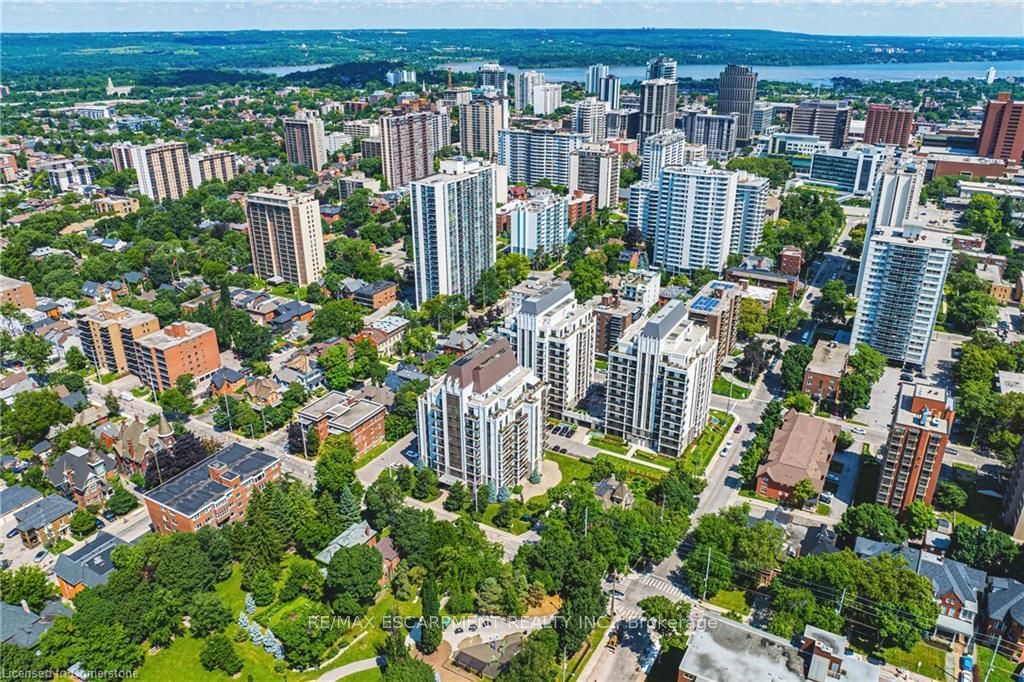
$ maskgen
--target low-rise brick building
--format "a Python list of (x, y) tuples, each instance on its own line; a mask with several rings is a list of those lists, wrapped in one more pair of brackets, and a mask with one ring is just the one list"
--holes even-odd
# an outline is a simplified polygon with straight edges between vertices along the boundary
[(819, 401), (826, 400), (838, 402), (840, 393), (840, 384), (845, 373), (851, 352), (848, 345), (837, 343), (833, 341), (819, 340), (816, 344), (812, 358), (805, 369), (802, 387), (802, 392)]
[(810, 480), (817, 494), (822, 491), (829, 469), (840, 429), (829, 421), (791, 410), (784, 417), (782, 425), (775, 433), (769, 447), (765, 461), (757, 469), (757, 493), (781, 501), (788, 500), (799, 482), (805, 479)]
[(70, 519), (78, 507), (74, 503), (55, 493), (47, 496), (15, 513), (16, 528), (25, 547), (33, 548), (42, 545), (49, 545), (67, 537), (70, 533)]
[(352, 440), (358, 454), (362, 454), (383, 442), (385, 435), (385, 428), (384, 424), (387, 411), (384, 405), (361, 397), (349, 395), (337, 391), (333, 391), (301, 408), (297, 415), (299, 422), (305, 430), (315, 429), (321, 442), (329, 435), (348, 434)]
[(281, 460), (271, 455), (236, 443), (228, 446), (159, 486), (145, 493), (144, 500), (155, 532), (194, 532), (204, 526), (221, 526), (244, 518), (251, 495), (269, 482), (281, 479)]

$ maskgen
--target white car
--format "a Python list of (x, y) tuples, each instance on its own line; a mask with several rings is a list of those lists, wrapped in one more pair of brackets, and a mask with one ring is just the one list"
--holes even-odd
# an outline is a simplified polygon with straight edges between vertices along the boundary
[(856, 427), (851, 430), (853, 434), (861, 435), (865, 435), (866, 431), (862, 428), (860, 427)]

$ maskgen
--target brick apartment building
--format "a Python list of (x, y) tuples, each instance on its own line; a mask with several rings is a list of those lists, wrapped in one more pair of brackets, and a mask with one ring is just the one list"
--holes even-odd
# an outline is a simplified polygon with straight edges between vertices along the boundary
[(162, 391), (174, 386), (175, 381), (180, 375), (188, 373), (197, 381), (207, 378), (221, 367), (220, 356), (214, 329), (199, 323), (178, 321), (160, 331), (149, 334), (135, 341), (140, 372), (137, 376), (154, 390)]
[(829, 470), (840, 427), (824, 419), (790, 410), (785, 416), (782, 424), (773, 436), (764, 462), (759, 467), (757, 473), (757, 493), (780, 501), (789, 499), (800, 480), (809, 479), (817, 493), (821, 493)]
[(364, 398), (350, 395), (336, 391), (332, 391), (302, 408), (298, 413), (298, 419), (304, 430), (315, 429), (321, 442), (329, 435), (348, 434), (353, 441), (357, 454), (361, 455), (384, 441), (385, 435), (385, 419), (387, 412), (386, 406)]
[(204, 526), (221, 526), (244, 518), (251, 494), (270, 482), (281, 478), (281, 462), (278, 458), (235, 442), (145, 494), (144, 501), (155, 532), (194, 532)]
[(10, 303), (14, 305), (19, 309), (35, 308), (37, 303), (31, 283), (0, 275), (0, 304), (5, 304)]
[(127, 308), (110, 302), (96, 304), (80, 310), (77, 322), (83, 352), (96, 370), (102, 373), (131, 373), (141, 377), (140, 369), (136, 353), (135, 340), (159, 330), (159, 322), (156, 316)]
[(815, 346), (812, 358), (805, 369), (802, 387), (802, 392), (817, 400), (827, 400), (835, 402), (839, 400), (840, 388), (840, 382), (845, 374), (850, 354), (850, 349), (848, 345), (837, 343), (833, 341), (819, 340)]
[(867, 144), (888, 144), (902, 146), (907, 146), (910, 137), (914, 114), (913, 109), (899, 109), (886, 104), (869, 104), (867, 112), (863, 142)]
[(375, 310), (379, 309), (389, 304), (397, 301), (397, 284), (387, 281), (381, 281), (369, 283), (355, 291), (352, 299), (357, 303), (370, 307)]
[(787, 245), (782, 248), (779, 254), (778, 272), (784, 275), (790, 275), (794, 277), (799, 277), (804, 261), (803, 251), (794, 245)]

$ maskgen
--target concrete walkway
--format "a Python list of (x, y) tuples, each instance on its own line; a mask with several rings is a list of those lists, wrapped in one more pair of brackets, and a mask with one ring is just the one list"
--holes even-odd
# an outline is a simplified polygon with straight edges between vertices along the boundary
[(336, 682), (348, 676), (377, 667), (382, 667), (384, 664), (384, 656), (378, 656), (378, 657), (360, 660), (345, 665), (325, 673), (318, 678), (318, 682)]

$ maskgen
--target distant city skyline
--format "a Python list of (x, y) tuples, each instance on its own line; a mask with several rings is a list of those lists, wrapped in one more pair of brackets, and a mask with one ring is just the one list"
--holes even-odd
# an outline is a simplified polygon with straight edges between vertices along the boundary
[(889, 1), (794, 0), (670, 1), (627, 2), (623, 0), (599, 0), (573, 1), (547, 0), (468, 2), (416, 2), (408, 0), (276, 2), (268, 0), (223, 3), (196, 1), (158, 2), (131, 0), (120, 2), (89, 2), (85, 0), (9, 0), (3, 4), (2, 21), (5, 32), (88, 32), (357, 29), (479, 28), (713, 28), (758, 29), (832, 35), (895, 36), (1024, 37), (1024, 14), (1020, 0), (998, 0), (982, 3), (953, 0), (930, 2), (919, 0)]

